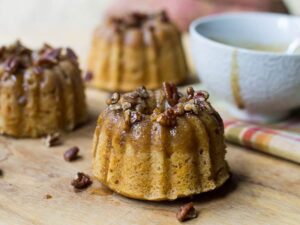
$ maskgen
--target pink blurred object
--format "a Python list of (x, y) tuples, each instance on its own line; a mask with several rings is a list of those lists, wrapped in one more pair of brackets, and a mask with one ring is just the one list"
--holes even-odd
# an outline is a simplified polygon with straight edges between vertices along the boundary
[(107, 15), (120, 15), (125, 14), (129, 12), (135, 11), (150, 12), (156, 12), (160, 10), (166, 10), (173, 21), (178, 25), (181, 30), (187, 30), (189, 25), (191, 21), (199, 17), (203, 16), (222, 12), (237, 11), (260, 11), (287, 12), (287, 10), (281, 0), (121, 0), (123, 1), (114, 0), (107, 10)]

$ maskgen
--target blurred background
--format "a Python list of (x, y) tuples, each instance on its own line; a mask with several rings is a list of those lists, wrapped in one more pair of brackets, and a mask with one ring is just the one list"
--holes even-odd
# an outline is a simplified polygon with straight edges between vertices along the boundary
[[(118, 14), (131, 9), (148, 11), (166, 8), (172, 19), (176, 20), (181, 29), (186, 30), (190, 20), (203, 15), (227, 11), (253, 10), (266, 11), (286, 11), (282, 7), (281, 1), (277, 0), (176, 0), (114, 0), (49, 0), (45, 1), (37, 0), (0, 0), (0, 25), (1, 29), (0, 44), (7, 44), (13, 42), (16, 38), (20, 40), (31, 47), (36, 47), (45, 42), (55, 45), (68, 46), (73, 47), (80, 56), (82, 63), (85, 63), (86, 56), (90, 45), (91, 34), (95, 26), (100, 22), (102, 17), (107, 13)], [(300, 15), (300, 0), (285, 0), (284, 3), (291, 13)]]

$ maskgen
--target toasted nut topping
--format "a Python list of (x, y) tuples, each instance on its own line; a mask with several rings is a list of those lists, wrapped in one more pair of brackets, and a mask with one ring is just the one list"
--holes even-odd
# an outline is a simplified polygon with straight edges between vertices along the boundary
[(127, 129), (129, 129), (131, 126), (130, 121), (131, 115), (131, 111), (129, 110), (125, 110), (124, 113), (125, 127)]
[(51, 199), (53, 197), (49, 194), (47, 194), (43, 197), (46, 199)]
[(38, 75), (40, 75), (44, 72), (43, 68), (39, 66), (35, 66), (34, 68), (33, 66), (33, 72)]
[(139, 88), (136, 90), (136, 91), (140, 97), (145, 99), (149, 97), (149, 95), (145, 87), (144, 86)]
[(84, 76), (84, 80), (87, 82), (91, 81), (93, 78), (93, 73), (89, 71), (87, 71)]
[(140, 112), (132, 111), (130, 117), (130, 123), (133, 124), (142, 120), (142, 114)]
[(173, 83), (169, 83), (165, 82), (163, 84), (163, 91), (165, 95), (166, 99), (170, 106), (173, 106), (177, 104), (180, 96), (179, 95), (177, 89), (177, 88)]
[(165, 10), (164, 9), (161, 13), (161, 21), (167, 23), (170, 21), (168, 16)]
[(201, 91), (196, 92), (192, 87), (187, 88), (187, 94), (185, 95), (179, 92), (174, 84), (164, 82), (161, 92), (155, 91), (147, 91), (146, 87), (141, 87), (132, 92), (121, 95), (115, 92), (107, 102), (109, 110), (121, 110), (124, 112), (124, 116), (126, 128), (130, 128), (132, 124), (140, 121), (147, 116), (150, 116), (151, 121), (155, 121), (165, 126), (174, 126), (177, 122), (177, 117), (182, 116), (186, 113), (192, 113), (197, 115), (201, 112), (207, 112), (212, 114), (215, 111), (207, 100), (209, 96), (207, 92)]
[(75, 146), (71, 148), (66, 151), (63, 156), (64, 156), (65, 161), (73, 161), (78, 158), (78, 152), (80, 151), (78, 147), (76, 146)]
[(70, 48), (66, 48), (66, 54), (68, 58), (69, 58), (72, 63), (77, 64), (78, 62), (78, 58), (74, 51)]
[(21, 63), (19, 58), (15, 56), (11, 56), (13, 57), (8, 58), (5, 63), (4, 68), (5, 71), (11, 73), (15, 73), (19, 67)]
[(109, 106), (109, 109), (113, 111), (117, 111), (122, 109), (122, 108), (121, 104), (113, 104)]
[(142, 113), (145, 112), (147, 106), (146, 105), (144, 102), (140, 102), (142, 103), (137, 104), (135, 108), (135, 110)]
[(199, 112), (197, 105), (193, 103), (188, 102), (184, 107), (184, 110), (188, 112), (192, 112), (197, 115)]
[(53, 65), (57, 63), (58, 63), (58, 57), (60, 56), (62, 48), (57, 48), (55, 49), (50, 49), (46, 50), (44, 54), (41, 55), (37, 62), (37, 65)]
[(115, 104), (119, 101), (120, 97), (120, 94), (116, 92), (112, 94), (111, 98), (109, 98), (106, 102), (108, 105)]
[(194, 96), (195, 99), (198, 99), (202, 101), (206, 101), (209, 97), (209, 96), (208, 92), (204, 91), (199, 91), (195, 93)]
[(60, 133), (56, 132), (57, 133), (49, 134), (47, 135), (44, 142), (47, 147), (51, 147), (56, 146), (61, 144)]
[(130, 109), (131, 109), (132, 105), (131, 103), (127, 102), (123, 102), (122, 104), (122, 108), (124, 111)]
[(89, 176), (81, 172), (78, 172), (77, 174), (77, 178), (72, 181), (71, 184), (75, 189), (84, 189), (88, 187), (92, 184), (92, 182)]
[(198, 215), (197, 211), (196, 210), (193, 205), (193, 203), (190, 203), (186, 204), (180, 207), (179, 211), (177, 212), (176, 217), (178, 220), (178, 221), (182, 222), (192, 219), (196, 218)]
[(157, 117), (157, 123), (158, 121), (161, 125), (166, 126), (172, 126), (176, 125), (176, 116), (173, 109), (170, 108), (168, 109), (163, 113), (161, 114)]
[(143, 118), (141, 113), (136, 111), (127, 110), (124, 112), (125, 124), (127, 128), (128, 128), (133, 124), (142, 120), (142, 118)]
[(180, 116), (184, 114), (185, 110), (184, 109), (184, 105), (182, 103), (178, 103), (174, 108), (174, 112), (176, 116), (177, 115)]
[(188, 87), (187, 90), (188, 99), (192, 99), (194, 96), (194, 89), (192, 87)]

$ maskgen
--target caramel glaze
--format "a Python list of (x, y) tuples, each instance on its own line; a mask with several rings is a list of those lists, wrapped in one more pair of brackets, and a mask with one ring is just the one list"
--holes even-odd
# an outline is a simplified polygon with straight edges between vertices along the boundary
[(70, 49), (53, 48), (49, 45), (45, 45), (37, 51), (33, 51), (23, 46), (19, 41), (14, 44), (0, 49), (0, 133), (10, 135), (16, 137), (36, 137), (41, 136), (61, 130), (71, 130), (86, 120), (87, 114), (83, 83), (81, 79), (81, 74), (75, 53)]
[(169, 81), (177, 84), (183, 82), (188, 77), (188, 69), (181, 41), (181, 36), (179, 30), (172, 24), (164, 13), (149, 15), (134, 13), (121, 18), (110, 18), (95, 31), (88, 65), (89, 69), (94, 75), (90, 85), (111, 91), (131, 91), (143, 85), (150, 89), (158, 89), (163, 81)]
[[(225, 159), (224, 130), (222, 120), (207, 100), (208, 96), (207, 92), (194, 92), (191, 88), (188, 95), (184, 95), (178, 92), (176, 88), (170, 88), (170, 84), (165, 83), (163, 90), (154, 92), (141, 88), (136, 91), (122, 95), (115, 95), (108, 101), (109, 107), (100, 114), (94, 135), (93, 150), (93, 171), (96, 178), (113, 190), (128, 197), (155, 201), (164, 200), (173, 200), (180, 197), (188, 196), (211, 190), (222, 185), (229, 177), (228, 168)], [(127, 105), (128, 101), (131, 101), (131, 106)], [(172, 98), (178, 100), (173, 102)]]
[(244, 109), (245, 107), (245, 105), (243, 99), (241, 95), (241, 90), (239, 82), (240, 82), (239, 70), (238, 66), (237, 57), (237, 51), (235, 50), (234, 49), (232, 57), (231, 70), (231, 87), (233, 96), (236, 106), (240, 109)]

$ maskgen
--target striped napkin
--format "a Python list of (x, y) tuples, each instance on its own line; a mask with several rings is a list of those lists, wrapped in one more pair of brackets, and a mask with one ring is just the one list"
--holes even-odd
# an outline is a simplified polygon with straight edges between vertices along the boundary
[(298, 116), (294, 116), (290, 118), (283, 122), (272, 124), (265, 125), (250, 123), (233, 119), (224, 119), (225, 131), (225, 137), (227, 141), (238, 144), (255, 149), (270, 154), (293, 161), (299, 163), (300, 163), (300, 116), (298, 113)]
[[(272, 124), (257, 124), (243, 121), (233, 118), (228, 112), (226, 103), (219, 100), (212, 96), (210, 96), (210, 101), (223, 118), (225, 129), (225, 137), (227, 141), (236, 144), (261, 151), (265, 153), (274, 155), (300, 164), (300, 109), (295, 112), (287, 119), (283, 121)], [(193, 85), (195, 90), (207, 90), (201, 82)], [(187, 86), (182, 88), (182, 92), (187, 87)]]

